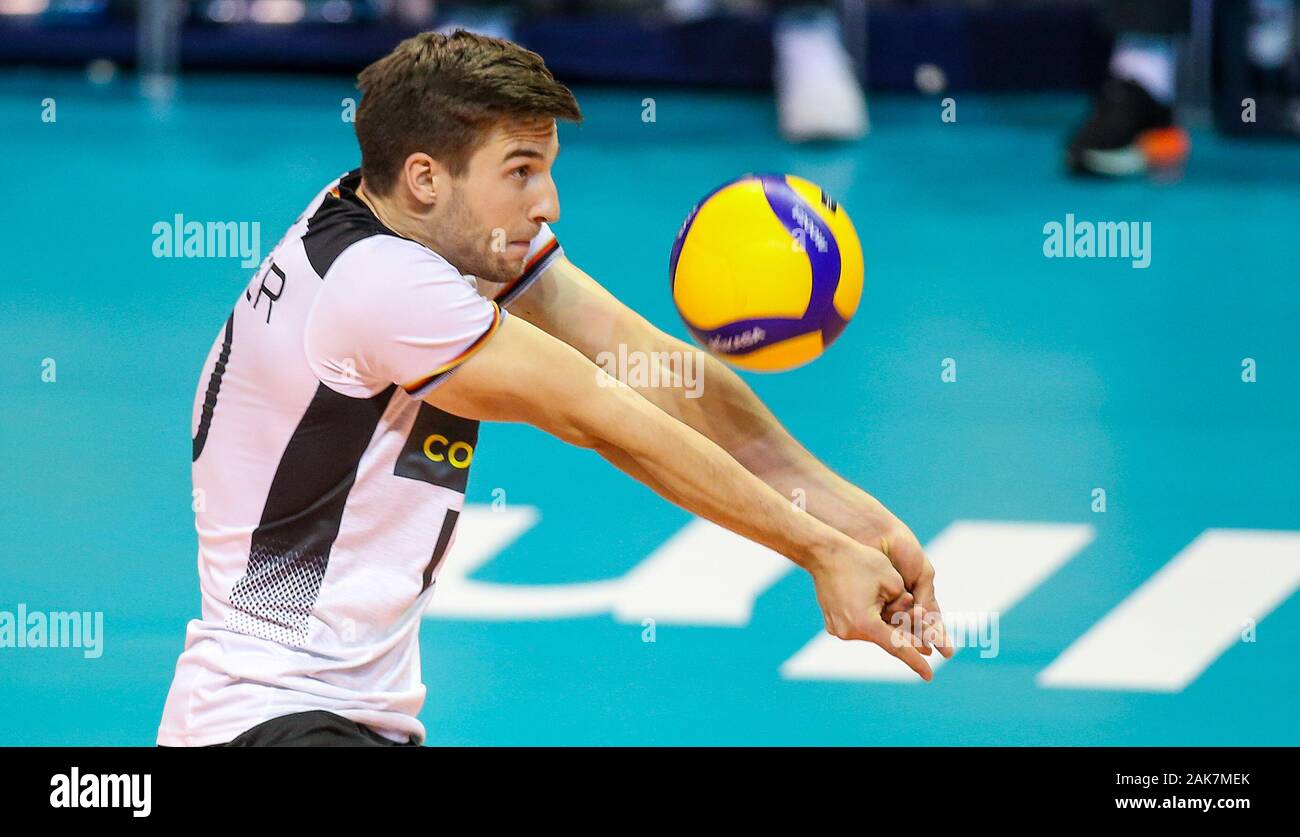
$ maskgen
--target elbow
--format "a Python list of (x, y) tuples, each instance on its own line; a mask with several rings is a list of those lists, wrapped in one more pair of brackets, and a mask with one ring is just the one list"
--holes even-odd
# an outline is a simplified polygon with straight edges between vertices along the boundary
[(587, 416), (577, 409), (573, 409), (573, 405), (564, 405), (561, 409), (552, 414), (547, 425), (541, 428), (562, 441), (577, 447), (602, 452), (609, 444), (604, 435), (599, 433)]
[(617, 419), (612, 418), (626, 406), (624, 400), (635, 393), (603, 370), (597, 369), (596, 374), (599, 388), (594, 395), (590, 393), (573, 393), (574, 397), (559, 404), (554, 412), (555, 427), (549, 431), (564, 441), (575, 446), (605, 454), (620, 447), (612, 441), (617, 431)]

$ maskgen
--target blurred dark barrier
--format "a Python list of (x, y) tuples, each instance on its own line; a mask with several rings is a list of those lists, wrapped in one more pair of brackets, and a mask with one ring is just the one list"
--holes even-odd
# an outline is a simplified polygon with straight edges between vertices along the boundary
[(1085, 1), (1025, 6), (1004, 3), (976, 8), (949, 5), (933, 6), (887, 7), (873, 9), (869, 19), (870, 45), (868, 77), (872, 88), (888, 90), (914, 89), (916, 68), (931, 63), (945, 71), (949, 90), (1007, 90), (1092, 89), (1104, 76), (1109, 54), (1109, 35), (1103, 30), (1096, 5)]
[[(1079, 89), (1092, 86), (1103, 76), (1108, 42), (1098, 23), (1095, 5), (1084, 0), (1064, 0), (1056, 4), (938, 5), (874, 5), (870, 8), (867, 83), (875, 90), (914, 90), (917, 67), (929, 64), (943, 70), (949, 90)], [(771, 19), (761, 16), (719, 16), (691, 23), (673, 24), (643, 16), (604, 14), (540, 16), (519, 21), (514, 39), (543, 55), (559, 77), (570, 81), (758, 87), (772, 83)], [(180, 58), (183, 68), (355, 72), (419, 28), (363, 18), (347, 23), (185, 25)], [(0, 63), (78, 65), (101, 57), (127, 65), (134, 63), (136, 36), (131, 21), (104, 15), (79, 25), (45, 19), (0, 16)]]
[[(1291, 19), (1281, 22), (1293, 35), (1288, 47), (1272, 50), (1265, 49), (1258, 35), (1252, 40), (1251, 26), (1261, 23), (1248, 3), (1215, 3), (1213, 27), (1213, 108), (1216, 127), (1225, 133), (1246, 136), (1258, 136), (1262, 133), (1283, 136), (1300, 136), (1300, 46), (1294, 42), (1300, 37), (1294, 6), (1290, 11)], [(1261, 54), (1270, 51), (1276, 54)]]

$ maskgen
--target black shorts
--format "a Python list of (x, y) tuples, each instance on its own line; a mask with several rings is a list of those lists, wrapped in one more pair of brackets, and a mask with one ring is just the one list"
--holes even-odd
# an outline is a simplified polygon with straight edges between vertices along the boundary
[(328, 711), (317, 710), (291, 714), (271, 719), (249, 729), (228, 742), (207, 746), (218, 747), (304, 747), (319, 746), (342, 747), (419, 746), (412, 742), (399, 743), (385, 737), (365, 726)]

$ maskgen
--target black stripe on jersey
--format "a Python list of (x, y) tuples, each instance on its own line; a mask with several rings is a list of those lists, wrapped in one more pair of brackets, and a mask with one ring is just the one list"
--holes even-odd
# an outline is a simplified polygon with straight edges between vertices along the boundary
[(308, 617), (318, 595), (331, 550), (338, 534), (347, 498), (356, 478), (358, 465), (397, 386), (393, 385), (367, 400), (344, 396), (321, 383), (280, 458), (264, 507), (260, 523), (252, 535), (247, 570), (231, 591), (231, 604), (235, 611), (228, 623), (233, 629), (292, 645), (306, 640)]
[(434, 572), (447, 550), (458, 520), (459, 511), (449, 509), (446, 514), (432, 557), (423, 574), (422, 591), (429, 587)]
[(307, 230), (301, 238), (307, 257), (317, 275), (323, 278), (336, 259), (346, 248), (359, 241), (374, 235), (400, 236), (382, 224), (356, 195), (355, 190), (360, 182), (359, 169), (341, 177), (336, 194), (328, 193), (308, 222)]
[(232, 346), (234, 311), (226, 322), (222, 347), (213, 367), (201, 412), (200, 422), (192, 442), (192, 462), (197, 461), (205, 447), (222, 381), (230, 355)]

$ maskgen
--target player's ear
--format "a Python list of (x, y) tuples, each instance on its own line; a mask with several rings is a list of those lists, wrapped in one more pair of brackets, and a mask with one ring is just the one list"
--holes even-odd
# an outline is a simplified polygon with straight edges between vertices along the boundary
[(403, 168), (403, 177), (407, 190), (418, 203), (426, 207), (431, 207), (436, 203), (439, 189), (447, 182), (445, 168), (435, 159), (423, 152), (414, 152), (406, 158)]

